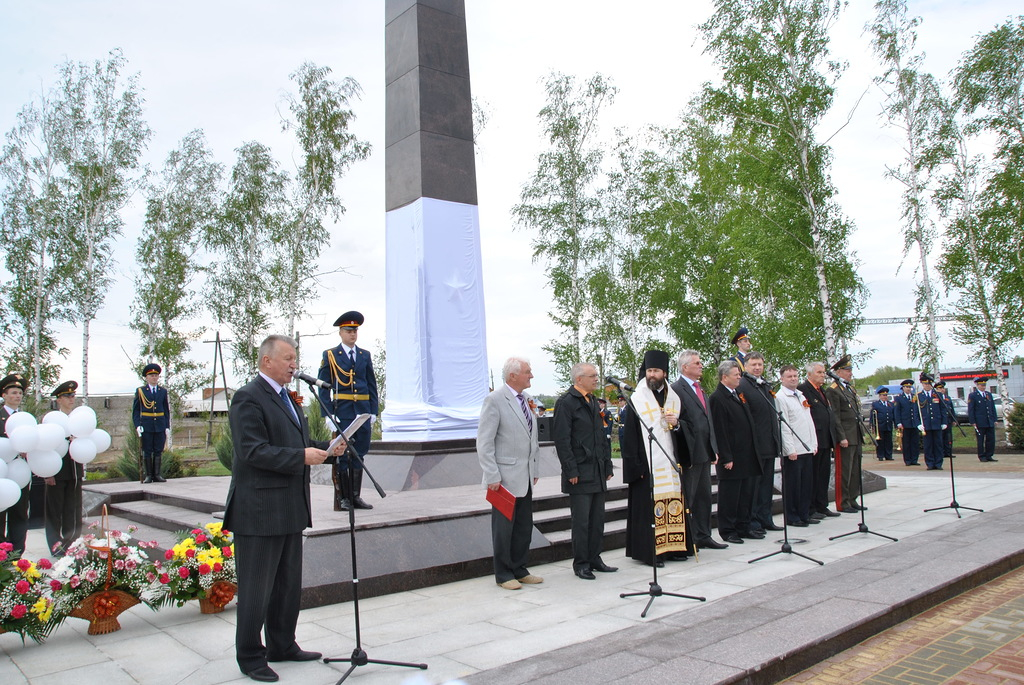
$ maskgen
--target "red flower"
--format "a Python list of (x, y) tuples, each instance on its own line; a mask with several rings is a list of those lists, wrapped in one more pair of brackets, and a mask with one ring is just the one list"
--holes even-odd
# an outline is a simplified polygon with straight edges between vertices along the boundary
[(223, 567), (222, 563), (218, 562), (215, 562), (213, 566), (213, 571), (216, 573), (222, 572), (221, 571)]
[(165, 559), (168, 560), (172, 560), (174, 556), (174, 554), (173, 549), (167, 549), (165, 553)]
[(226, 546), (222, 548), (222, 555), (226, 558), (230, 558), (232, 555), (232, 551), (230, 546)]
[(15, 587), (16, 591), (20, 594), (25, 594), (30, 590), (31, 584), (25, 580), (21, 580), (16, 583)]
[(194, 528), (196, 529), (192, 529), (191, 534), (192, 536), (198, 535), (202, 533), (202, 530), (198, 528)]
[(9, 552), (13, 551), (13, 544), (8, 542), (2, 542), (0, 545), (0, 551)]
[(170, 581), (169, 575), (166, 573), (164, 573), (159, 576), (159, 580), (161, 584), (168, 584)]
[(207, 537), (204, 535), (200, 534), (195, 536), (195, 540), (197, 544), (205, 543), (207, 541)]
[(199, 566), (198, 571), (200, 575), (206, 575), (210, 573), (212, 569), (209, 564), (204, 563)]
[(0, 550), (0, 561), (4, 561), (7, 559), (8, 555), (7, 551)]
[(187, 567), (179, 567), (178, 572), (179, 576), (183, 579), (187, 579), (191, 573)]
[(45, 570), (52, 568), (52, 564), (48, 558), (41, 558), (37, 563), (38, 567)]
[(61, 590), (63, 586), (60, 581), (54, 579), (50, 581), (50, 586), (53, 592), (57, 592)]
[(20, 619), (24, 617), (27, 613), (27, 609), (26, 605), (22, 604), (16, 604), (12, 609), (10, 614), (12, 618), (16, 619)]
[(21, 571), (24, 572), (31, 568), (31, 563), (29, 560), (21, 558), (16, 563), (17, 568)]
[(185, 554), (187, 558), (194, 558), (196, 554), (196, 553), (195, 549), (191, 548), (187, 550)]

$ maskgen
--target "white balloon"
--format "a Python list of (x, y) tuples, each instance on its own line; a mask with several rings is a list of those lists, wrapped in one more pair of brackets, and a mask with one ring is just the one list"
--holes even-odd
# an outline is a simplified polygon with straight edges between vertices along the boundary
[(6, 437), (0, 437), (0, 460), (6, 463), (12, 460), (17, 454), (10, 442), (10, 439)]
[(90, 440), (86, 439), (78, 439), (73, 441), (70, 446), (69, 452), (73, 460), (79, 463), (86, 464), (92, 461), (96, 456), (96, 444)]
[(36, 424), (19, 426), (9, 433), (12, 446), (19, 453), (26, 453), (37, 449), (39, 440), (38, 426)]
[(53, 424), (61, 426), (65, 433), (65, 437), (71, 436), (68, 427), (68, 415), (61, 411), (52, 411), (43, 416), (42, 424)]
[(69, 450), (69, 441), (65, 439), (61, 441), (56, 450), (59, 456), (63, 457), (67, 455)]
[(6, 479), (8, 470), (8, 466), (6, 461), (0, 460), (0, 479)]
[(0, 511), (6, 510), (14, 505), (20, 499), (21, 493), (21, 488), (14, 481), (7, 478), (0, 478)]
[(64, 430), (61, 426), (51, 423), (49, 424), (45, 423), (37, 426), (38, 439), (37, 450), (58, 450), (60, 442), (66, 442), (65, 437)]
[(7, 478), (14, 481), (17, 485), (19, 489), (27, 486), (31, 479), (31, 469), (25, 460), (19, 457), (11, 461), (8, 465), (8, 471)]
[(35, 417), (30, 412), (24, 411), (20, 411), (8, 417), (5, 427), (8, 437), (12, 436), (13, 432), (18, 428), (24, 426), (33, 426), (37, 424)]
[(38, 450), (28, 454), (28, 465), (33, 473), (42, 478), (47, 478), (55, 475), (60, 471), (62, 464), (62, 460), (56, 451), (50, 450)]
[(87, 437), (96, 445), (96, 450), (97, 454), (104, 452), (111, 447), (112, 439), (108, 432), (102, 429), (97, 429)]
[(91, 408), (87, 406), (79, 406), (71, 412), (68, 418), (68, 428), (71, 435), (79, 438), (88, 436), (95, 430), (97, 421), (95, 411)]

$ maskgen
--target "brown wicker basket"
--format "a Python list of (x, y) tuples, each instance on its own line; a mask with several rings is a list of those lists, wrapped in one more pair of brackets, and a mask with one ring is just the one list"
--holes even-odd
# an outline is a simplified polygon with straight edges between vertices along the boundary
[(227, 581), (218, 581), (212, 585), (208, 594), (210, 596), (203, 598), (199, 598), (199, 604), (201, 613), (206, 614), (213, 614), (222, 612), (224, 608), (235, 596), (237, 589), (237, 585)]
[(70, 612), (70, 616), (84, 619), (89, 621), (88, 635), (94, 635), (107, 634), (121, 629), (117, 616), (124, 611), (141, 602), (138, 598), (121, 590), (102, 590), (89, 595), (84, 599)]

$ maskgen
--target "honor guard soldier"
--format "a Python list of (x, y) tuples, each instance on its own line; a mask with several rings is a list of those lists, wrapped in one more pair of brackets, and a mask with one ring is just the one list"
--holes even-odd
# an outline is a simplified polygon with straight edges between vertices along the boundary
[(838, 379), (827, 388), (825, 393), (835, 413), (838, 442), (836, 449), (836, 495), (837, 505), (843, 513), (856, 513), (864, 508), (857, 501), (861, 494), (861, 469), (862, 449), (865, 439), (862, 421), (860, 400), (852, 381), (853, 375), (850, 355), (846, 354), (831, 367)]
[(167, 433), (170, 429), (170, 413), (167, 389), (158, 385), (162, 368), (157, 363), (149, 363), (142, 371), (147, 384), (137, 389), (133, 404), (133, 422), (140, 439), (145, 476), (144, 483), (166, 482), (162, 475), (162, 454), (165, 446)]
[(913, 392), (914, 382), (908, 379), (901, 382), (901, 394), (894, 400), (897, 431), (900, 435), (901, 449), (905, 465), (910, 466), (919, 465), (919, 427), (921, 423), (921, 417), (916, 396)]
[[(20, 498), (14, 505), (4, 511), (0, 511), (0, 541), (11, 543), (15, 552), (24, 552), (29, 524), (29, 512), (30, 486), (22, 489)], [(7, 436), (6, 425), (8, 418), (19, 410), (28, 383), (21, 374), (13, 373), (0, 380), (0, 394), (5, 402), (0, 411), (0, 436)]]
[(877, 441), (876, 456), (879, 461), (893, 461), (893, 431), (895, 427), (895, 404), (889, 397), (889, 390), (884, 386), (880, 386), (877, 390), (878, 399), (872, 403), (870, 418), (870, 425)]
[(945, 420), (945, 427), (942, 433), (942, 437), (944, 458), (953, 458), (953, 426), (957, 423), (955, 411), (952, 400), (948, 395), (944, 381), (940, 379), (934, 385), (934, 389), (939, 396), (943, 407)]
[(731, 343), (737, 347), (737, 353), (730, 359), (736, 362), (739, 366), (741, 372), (745, 371), (745, 363), (752, 348), (752, 342), (749, 336), (749, 330), (745, 327), (741, 327), (731, 339)]
[(943, 432), (947, 428), (948, 421), (942, 399), (934, 390), (932, 385), (935, 379), (929, 374), (922, 372), (919, 377), (922, 385), (922, 390), (917, 396), (917, 403), (920, 411), (921, 421), (918, 428), (922, 432), (923, 452), (928, 470), (941, 470), (944, 457)]
[[(56, 556), (63, 556), (68, 546), (82, 534), (82, 483), (84, 479), (84, 465), (74, 461), (67, 452), (63, 457), (60, 471), (53, 476), (45, 479), (45, 529), (48, 547)], [(61, 384), (54, 389), (51, 394), (56, 400), (58, 410), (67, 415), (75, 408), (78, 383), (72, 380)]]
[[(359, 328), (364, 322), (364, 316), (355, 310), (341, 315), (333, 324), (339, 328), (340, 345), (324, 351), (318, 378), (329, 384), (330, 388), (319, 388), (320, 403), (329, 428), (336, 432), (344, 431), (357, 415), (367, 413), (372, 417), (350, 437), (350, 444), (361, 460), (370, 448), (371, 426), (379, 410), (378, 390), (370, 352), (356, 346)], [(338, 457), (334, 467), (333, 479), (335, 488), (334, 511), (348, 510), (353, 507), (361, 509), (373, 509), (360, 495), (363, 475), (361, 463), (351, 463), (346, 453)], [(349, 474), (352, 470), (350, 483)]]
[(976, 433), (978, 458), (982, 462), (997, 462), (994, 458), (995, 439), (996, 411), (993, 394), (985, 389), (986, 377), (981, 377), (974, 378), (975, 388), (968, 396), (968, 421), (974, 428)]

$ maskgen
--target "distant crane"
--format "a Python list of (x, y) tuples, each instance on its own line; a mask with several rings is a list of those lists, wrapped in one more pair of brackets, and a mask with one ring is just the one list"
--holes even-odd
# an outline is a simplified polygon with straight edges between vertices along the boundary
[[(923, 323), (928, 320), (924, 317), (912, 317), (869, 318), (861, 321), (862, 325), (881, 325), (904, 324), (911, 325), (919, 323)], [(949, 315), (939, 315), (934, 317), (936, 322), (945, 321), (954, 321), (956, 317)]]

